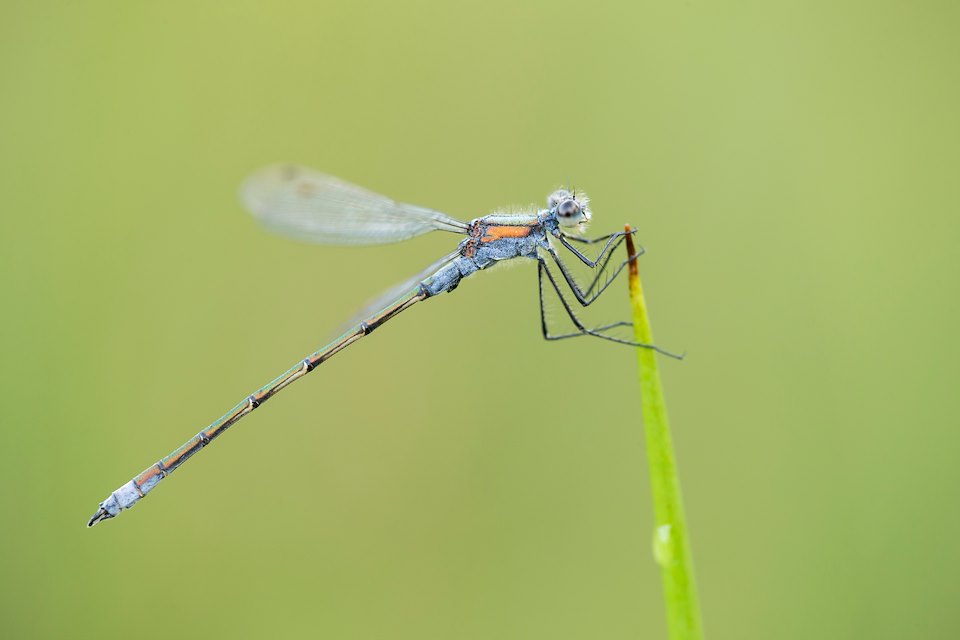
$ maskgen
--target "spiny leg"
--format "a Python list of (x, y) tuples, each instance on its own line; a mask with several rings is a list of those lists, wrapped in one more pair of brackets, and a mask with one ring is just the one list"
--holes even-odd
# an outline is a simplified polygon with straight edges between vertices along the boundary
[[(583, 335), (588, 335), (621, 344), (652, 349), (666, 356), (682, 360), (682, 356), (668, 352), (654, 345), (631, 341), (604, 334), (603, 331), (620, 326), (632, 326), (631, 322), (619, 322), (592, 329), (587, 328), (576, 315), (564, 296), (556, 280), (550, 271), (543, 257), (538, 256), (538, 279), (541, 316), (541, 327), (545, 340), (556, 340)], [(565, 310), (580, 333), (557, 336), (551, 336), (547, 328), (545, 308), (543, 294), (543, 277), (544, 273), (556, 292)]]
[[(601, 277), (607, 273), (607, 267), (613, 255), (612, 249), (600, 262), (600, 255), (597, 261), (585, 262), (585, 264), (594, 264), (593, 268), (599, 267), (595, 276), (588, 286), (584, 288), (580, 286), (556, 250), (552, 247), (548, 247), (547, 250), (560, 269), (561, 273), (578, 301), (583, 306), (588, 306), (594, 302), (617, 277), (630, 262), (643, 254), (644, 250), (640, 248), (637, 253), (629, 257), (617, 266), (613, 273), (607, 275), (607, 280), (601, 286), (597, 287)], [(583, 256), (560, 237), (561, 242), (583, 260)], [(625, 234), (621, 233), (619, 238), (614, 244), (613, 249), (619, 247)]]
[[(624, 237), (629, 234), (626, 232), (617, 232), (592, 239), (582, 238), (575, 236), (570, 236), (560, 233), (556, 236), (560, 243), (578, 258), (579, 260), (592, 269), (596, 269), (599, 264), (601, 268), (605, 267), (613, 253), (623, 241)], [(579, 250), (569, 243), (570, 240), (586, 244), (595, 244), (606, 240), (605, 244), (595, 259), (591, 259)], [(634, 230), (630, 230), (630, 235), (637, 232)]]
[[(564, 238), (583, 244), (596, 244), (600, 242), (608, 241), (612, 238), (615, 238), (621, 236), (626, 235), (626, 232), (616, 232), (594, 238), (584, 238), (580, 236), (562, 234)], [(629, 233), (636, 233), (635, 228)]]
[[(579, 332), (555, 335), (545, 335), (544, 337), (549, 341), (554, 341), (571, 338), (589, 336), (590, 334), (585, 333)], [(627, 321), (622, 321), (593, 328), (592, 331), (600, 333), (622, 326), (632, 326), (632, 323)]]
[[(553, 256), (561, 268), (566, 279), (581, 303), (585, 306), (597, 298), (602, 291), (594, 293), (594, 289), (606, 270), (612, 256), (627, 235), (636, 234), (636, 228), (623, 232), (617, 232), (590, 239), (560, 233), (557, 237), (560, 242), (583, 263), (593, 269), (599, 268), (597, 274), (588, 286), (584, 288), (576, 284), (572, 276), (560, 260), (557, 254)], [(572, 240), (584, 244), (594, 244), (605, 241), (606, 243), (595, 259), (590, 259), (568, 242)], [(634, 256), (628, 257), (623, 263), (619, 265), (613, 275), (609, 276), (604, 288), (610, 283), (631, 260), (641, 255), (645, 252), (642, 247)], [(584, 303), (583, 298), (590, 302)]]
[(544, 273), (557, 294), (564, 309), (579, 332), (579, 335), (589, 335), (627, 345), (655, 348), (651, 345), (641, 344), (602, 334), (598, 330), (587, 328), (577, 316), (563, 294), (556, 280), (542, 257), (538, 257), (538, 280), (540, 296), (541, 318), (541, 325), (544, 336), (547, 340), (560, 339), (550, 335), (547, 327), (545, 305), (543, 294), (543, 279)]
[[(547, 268), (542, 259), (538, 263), (538, 291), (542, 334), (545, 340), (552, 341), (576, 337), (581, 337), (589, 334), (582, 331), (578, 331), (574, 333), (556, 335), (552, 335), (549, 330), (547, 321), (543, 285), (543, 273)], [(593, 331), (597, 332), (601, 332), (621, 326), (632, 326), (631, 322), (622, 321), (594, 328)], [(572, 313), (564, 301), (563, 301), (568, 313)]]
[[(560, 233), (556, 236), (558, 240), (588, 266), (592, 268), (596, 266), (608, 251), (612, 251), (629, 232), (621, 231), (594, 238), (584, 238), (577, 236)], [(569, 244), (569, 241), (590, 245), (605, 242), (604, 246), (598, 254), (596, 258), (592, 260), (576, 248)], [(636, 229), (632, 229), (629, 233), (631, 235), (636, 233)]]
[[(554, 335), (550, 333), (547, 322), (546, 305), (544, 297), (543, 278), (544, 271), (550, 272), (542, 258), (538, 260), (538, 293), (540, 310), (541, 328), (544, 339), (551, 341), (584, 336), (590, 334), (583, 331), (578, 331), (573, 333)], [(600, 333), (615, 328), (623, 326), (632, 326), (632, 322), (626, 321), (622, 321), (596, 327), (592, 331)], [(557, 292), (569, 315), (573, 313), (558, 290)], [(551, 276), (552, 285), (556, 288), (556, 284)], [(574, 322), (578, 321), (575, 317)]]

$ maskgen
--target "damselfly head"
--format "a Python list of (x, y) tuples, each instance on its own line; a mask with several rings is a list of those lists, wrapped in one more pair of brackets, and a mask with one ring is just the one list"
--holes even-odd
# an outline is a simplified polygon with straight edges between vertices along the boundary
[(566, 227), (575, 227), (589, 223), (591, 215), (585, 194), (579, 194), (563, 189), (559, 189), (551, 194), (547, 199), (548, 206), (555, 214), (560, 225)]

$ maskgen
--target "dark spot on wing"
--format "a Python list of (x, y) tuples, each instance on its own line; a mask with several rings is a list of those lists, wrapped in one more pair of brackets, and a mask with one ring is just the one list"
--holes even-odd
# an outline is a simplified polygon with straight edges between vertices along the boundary
[(303, 180), (296, 185), (296, 191), (299, 196), (304, 198), (308, 198), (314, 194), (315, 188), (315, 184), (308, 180)]

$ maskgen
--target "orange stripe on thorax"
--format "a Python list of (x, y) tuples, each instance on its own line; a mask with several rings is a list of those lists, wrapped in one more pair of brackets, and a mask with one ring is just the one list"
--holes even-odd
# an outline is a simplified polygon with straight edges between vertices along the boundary
[(490, 242), (504, 238), (516, 238), (528, 236), (532, 230), (532, 226), (491, 226), (486, 228), (484, 236), (481, 238), (481, 242)]

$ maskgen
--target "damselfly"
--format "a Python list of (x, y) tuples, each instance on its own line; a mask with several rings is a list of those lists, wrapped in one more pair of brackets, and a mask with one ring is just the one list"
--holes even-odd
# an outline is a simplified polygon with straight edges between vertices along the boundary
[[(366, 310), (351, 329), (252, 394), (190, 440), (113, 492), (88, 522), (89, 527), (132, 507), (185, 461), (271, 397), (343, 349), (418, 302), (456, 288), (462, 278), (506, 260), (521, 258), (537, 261), (542, 334), (548, 341), (589, 335), (613, 342), (656, 349), (653, 345), (639, 344), (615, 335), (613, 330), (631, 324), (622, 321), (589, 329), (578, 317), (547, 262), (555, 264), (577, 303), (586, 307), (597, 299), (634, 256), (607, 268), (626, 231), (591, 239), (580, 236), (592, 216), (585, 196), (561, 188), (550, 195), (545, 210), (519, 214), (490, 214), (465, 223), (438, 211), (395, 201), (333, 177), (302, 167), (286, 165), (269, 167), (251, 176), (240, 189), (243, 202), (264, 225), (278, 232), (318, 243), (353, 245), (389, 243), (404, 240), (435, 230), (466, 236), (455, 250), (407, 281), (389, 291)], [(544, 283), (552, 287), (573, 324), (574, 333), (550, 334), (544, 309)], [(554, 241), (595, 272), (590, 282), (581, 285), (561, 258)], [(574, 245), (602, 244), (602, 249), (592, 260)]]

